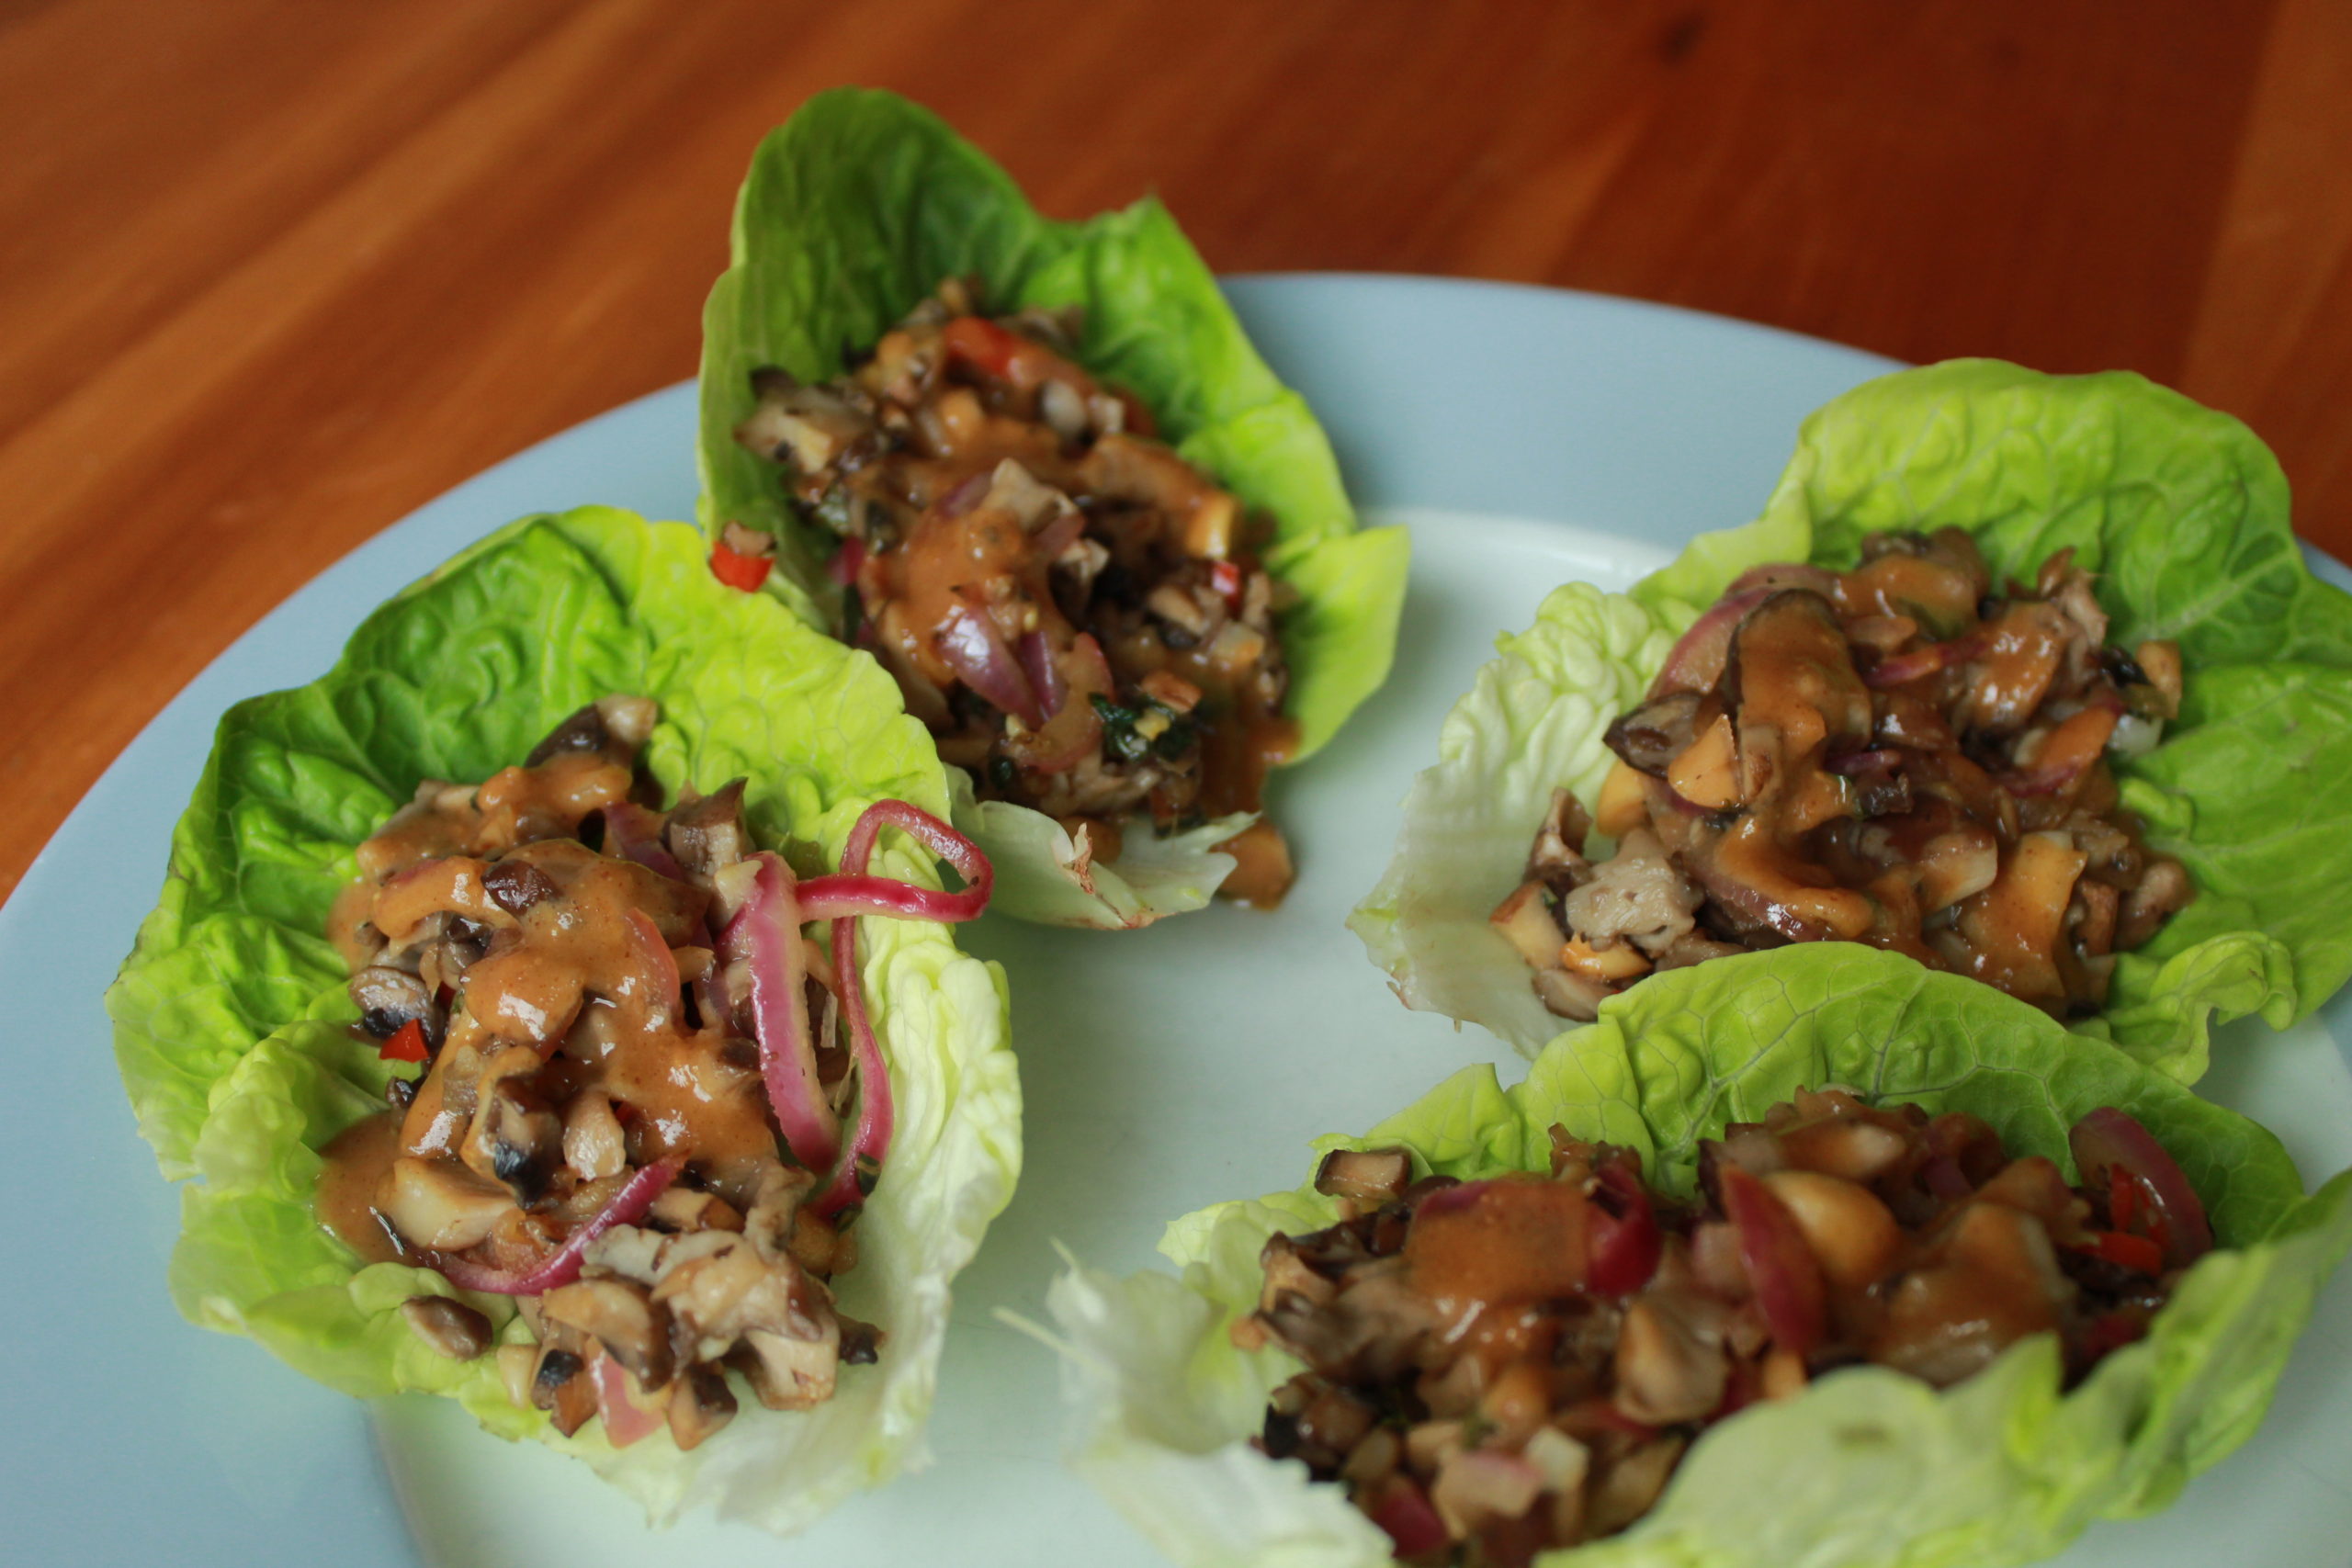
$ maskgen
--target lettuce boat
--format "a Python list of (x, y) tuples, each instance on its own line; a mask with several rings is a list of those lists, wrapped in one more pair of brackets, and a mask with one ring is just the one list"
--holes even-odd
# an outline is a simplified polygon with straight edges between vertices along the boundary
[[(361, 625), (334, 670), (307, 686), (247, 700), (225, 715), (196, 795), (175, 833), (168, 880), (107, 999), (125, 1089), (166, 1176), (189, 1177), (169, 1280), (175, 1303), (198, 1325), (251, 1336), (300, 1371), (363, 1398), (418, 1391), (454, 1397), (503, 1438), (533, 1438), (583, 1459), (662, 1521), (698, 1505), (780, 1531), (800, 1528), (849, 1494), (920, 1461), (953, 1280), (1010, 1196), (1021, 1165), (1020, 1101), (1001, 971), (958, 952), (944, 926), (885, 919), (862, 921), (865, 991), (899, 1107), (899, 1134), (882, 1180), (858, 1221), (863, 1262), (841, 1280), (842, 1307), (880, 1325), (889, 1337), (879, 1365), (854, 1370), (830, 1404), (785, 1415), (746, 1400), (737, 1419), (689, 1453), (662, 1431), (616, 1450), (596, 1423), (561, 1438), (543, 1412), (512, 1404), (491, 1356), (455, 1361), (427, 1348), (398, 1310), (417, 1295), (456, 1295), (490, 1318), (501, 1344), (531, 1341), (510, 1297), (458, 1292), (439, 1272), (360, 1259), (313, 1218), (322, 1148), (342, 1129), (381, 1109), (395, 1065), (354, 1035), (345, 965), (323, 933), (331, 903), (355, 873), (354, 852), (425, 778), (480, 779), (515, 760), (581, 704), (620, 690), (653, 697), (662, 715), (641, 756), (668, 794), (748, 775), (743, 814), (755, 838), (809, 868), (836, 863), (854, 822), (878, 797), (945, 811), (947, 786), (927, 739), (873, 661), (812, 632), (774, 601), (715, 583), (694, 529), (594, 507), (512, 524), (397, 596)], [(876, 869), (933, 887), (939, 875), (930, 855), (885, 842)]]
[[(1300, 398), (1278, 381), (1251, 345), (1204, 264), (1155, 199), (1076, 223), (1044, 219), (1003, 171), (927, 111), (888, 93), (845, 89), (817, 96), (758, 148), (736, 206), (730, 265), (707, 303), (701, 382), (701, 521), (717, 543), (729, 523), (775, 536), (776, 566), (765, 587), (820, 627), (839, 627), (844, 590), (828, 572), (839, 538), (795, 512), (776, 465), (739, 445), (734, 432), (761, 406), (754, 374), (775, 367), (805, 384), (829, 380), (949, 277), (976, 277), (994, 310), (1080, 307), (1084, 329), (1074, 356), (1083, 369), (1139, 399), (1177, 451), (1274, 524), (1264, 564), (1297, 598), (1278, 625), (1292, 679), (1283, 712), (1299, 728), (1289, 761), (1316, 751), (1386, 676), (1402, 599), (1408, 542), (1402, 528), (1359, 531), (1327, 439)], [(1093, 864), (1055, 819), (1006, 801), (977, 801), (967, 777), (952, 769), (960, 827), (980, 842), (999, 868), (995, 908), (1044, 922), (1119, 929), (1203, 906), (1234, 864), (1215, 848), (1248, 823), (1238, 816), (1156, 839), (1135, 831), (1114, 866)]]
[(1412, 785), (1392, 864), (1350, 922), (1409, 1004), (1480, 1023), (1531, 1055), (1562, 1027), (1531, 992), (1526, 967), (1485, 922), (1514, 884), (1555, 785), (1566, 785), (1589, 807), (1612, 760), (1601, 736), (1614, 716), (1636, 706), (1678, 637), (1745, 570), (1772, 561), (1853, 567), (1865, 536), (1886, 529), (1965, 529), (1997, 575), (2022, 576), (2064, 547), (2094, 574), (2119, 641), (2173, 638), (2188, 669), (2185, 708), (2152, 752), (2116, 766), (2124, 805), (2143, 818), (2149, 846), (2186, 863), (2198, 897), (2146, 945), (2120, 956), (2105, 1011), (2075, 1025), (2188, 1082), (2205, 1071), (2210, 1023), (2257, 1012), (2276, 1028), (2311, 1013), (2352, 975), (2352, 797), (2333, 784), (2352, 764), (2352, 599), (2307, 572), (2290, 527), (2287, 484), (2269, 451), (2238, 422), (2127, 373), (2059, 378), (1974, 359), (1894, 374), (1842, 395), (1806, 421), (1794, 456), (1757, 521), (1696, 540), (1672, 563), (1620, 595), (1573, 583), (1553, 592), (1528, 630), (1507, 637), (1444, 723), (1436, 763)]
[[(1942, 1393), (1883, 1367), (1851, 1367), (1820, 1376), (1802, 1394), (1744, 1410), (1700, 1437), (1656, 1507), (1622, 1534), (1538, 1560), (1557, 1564), (2012, 1563), (2055, 1552), (2093, 1520), (2151, 1513), (2247, 1438), (2262, 1418), (2318, 1290), (2352, 1243), (2352, 1171), (2306, 1197), (2286, 1151), (2262, 1128), (2000, 993), (1865, 947), (1822, 944), (1672, 971), (1603, 1004), (1600, 1021), (1548, 1046), (1522, 1084), (1504, 1092), (1487, 1066), (1467, 1068), (1363, 1136), (1320, 1139), (1317, 1150), (1405, 1145), (1419, 1174), (1475, 1177), (1548, 1168), (1551, 1126), (1638, 1151), (1652, 1184), (1692, 1191), (1699, 1142), (1806, 1087), (1843, 1082), (1872, 1103), (1908, 1102), (1984, 1117), (2014, 1154), (2042, 1153), (2073, 1174), (2066, 1128), (2100, 1105), (2127, 1111), (2172, 1152), (2204, 1201), (2221, 1247), (2185, 1272), (2145, 1339), (2110, 1353), (2068, 1392), (2054, 1336), (2019, 1340), (1980, 1374)], [(1299, 1368), (1280, 1350), (1238, 1351), (1227, 1328), (1258, 1304), (1265, 1238), (1328, 1226), (1340, 1210), (1308, 1186), (1213, 1207), (1170, 1224), (1160, 1249), (1184, 1271), (1115, 1278), (1074, 1266), (1048, 1296), (1064, 1341), (1074, 1464), (1164, 1551), (1183, 1564), (1382, 1564), (1391, 1542), (1333, 1486), (1250, 1448), (1272, 1392)]]

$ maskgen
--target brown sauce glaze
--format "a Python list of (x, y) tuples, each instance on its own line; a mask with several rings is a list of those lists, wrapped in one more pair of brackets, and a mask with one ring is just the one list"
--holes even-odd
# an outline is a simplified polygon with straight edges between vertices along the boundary
[[(1069, 356), (1070, 323), (1033, 311), (995, 321), (980, 315), (969, 286), (950, 279), (846, 378), (811, 388), (765, 371), (759, 411), (736, 433), (743, 445), (782, 465), (786, 491), (802, 513), (845, 538), (837, 574), (854, 584), (856, 605), (844, 633), (869, 641), (949, 761), (970, 772), (979, 796), (1026, 805), (1061, 821), (1118, 827), (1137, 817), (1159, 833), (1261, 807), (1266, 772), (1295, 752), (1298, 728), (1281, 714), (1289, 681), (1274, 618), (1285, 595), (1258, 555), (1268, 525), (1153, 434), (1135, 400), (1098, 383)], [(1247, 851), (1254, 875), (1226, 889), (1251, 904), (1277, 903), (1291, 876), (1287, 854)], [(1111, 864), (1127, 829), (1095, 834), (1094, 860)]]

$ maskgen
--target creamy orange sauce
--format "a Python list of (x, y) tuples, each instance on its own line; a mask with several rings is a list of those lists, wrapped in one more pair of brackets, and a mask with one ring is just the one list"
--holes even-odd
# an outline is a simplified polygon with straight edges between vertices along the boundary
[(401, 1114), (388, 1110), (362, 1119), (337, 1134), (320, 1152), (324, 1164), (313, 1201), (314, 1214), (320, 1224), (370, 1264), (401, 1261), (401, 1254), (375, 1206), (377, 1191), (401, 1150)]

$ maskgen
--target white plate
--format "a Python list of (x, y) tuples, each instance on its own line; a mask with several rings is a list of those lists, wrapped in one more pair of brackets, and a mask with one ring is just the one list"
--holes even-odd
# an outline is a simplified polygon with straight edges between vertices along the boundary
[[(1231, 291), (1261, 345), (1331, 428), (1358, 500), (1415, 526), (1414, 581), (1393, 682), (1326, 752), (1279, 780), (1272, 807), (1299, 851), (1301, 886), (1274, 915), (1221, 907), (1131, 935), (1070, 934), (983, 921), (969, 945), (1008, 964), (1028, 1112), (1023, 1184), (958, 1290), (927, 1472), (856, 1500), (790, 1543), (698, 1518), (658, 1537), (578, 1465), (482, 1436), (453, 1405), (418, 1397), (368, 1409), (312, 1385), (253, 1346), (182, 1324), (164, 1294), (176, 1206), (130, 1126), (96, 1000), (155, 894), (170, 828), (197, 780), (216, 716), (233, 700), (322, 672), (368, 608), (460, 546), (516, 514), (595, 500), (679, 516), (692, 506), (692, 390), (676, 388), (598, 419), (484, 473), (356, 552), (253, 629), (173, 703), (98, 783), (0, 912), (0, 994), (14, 998), (5, 1042), (13, 1134), (0, 1148), (0, 1322), (14, 1338), (0, 1394), (0, 1557), (35, 1562), (587, 1564), (668, 1560), (723, 1564), (1154, 1562), (1151, 1551), (1057, 1461), (1060, 1417), (1050, 1356), (994, 1319), (1000, 1306), (1036, 1317), (1059, 1240), (1099, 1265), (1143, 1267), (1166, 1220), (1205, 1202), (1295, 1183), (1312, 1134), (1367, 1125), (1470, 1059), (1511, 1063), (1485, 1035), (1398, 1009), (1340, 919), (1385, 863), (1404, 785), (1433, 756), (1437, 722), (1501, 630), (1524, 625), (1546, 588), (1571, 576), (1620, 586), (1699, 530), (1746, 519), (1759, 505), (1805, 412), (1886, 363), (1820, 343), (1686, 312), (1557, 292), (1396, 277), (1240, 279)], [(2313, 1562), (2352, 1531), (2352, 1281), (2328, 1293), (2262, 1435), (2158, 1519), (2096, 1529), (2068, 1563)], [(2352, 1077), (2329, 1033), (2314, 1025), (2276, 1038), (2256, 1026), (2232, 1030), (2208, 1089), (2278, 1130), (2310, 1179), (2352, 1162)]]

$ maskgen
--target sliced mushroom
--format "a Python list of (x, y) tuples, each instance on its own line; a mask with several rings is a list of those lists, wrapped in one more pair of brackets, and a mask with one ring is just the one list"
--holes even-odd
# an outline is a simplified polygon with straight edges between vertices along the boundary
[(707, 886), (718, 870), (742, 861), (751, 851), (750, 840), (743, 822), (741, 802), (747, 780), (734, 779), (715, 792), (684, 803), (670, 815), (665, 833), (670, 851), (697, 886)]
[(394, 1161), (378, 1207), (407, 1242), (440, 1251), (461, 1251), (481, 1243), (515, 1205), (513, 1195), (503, 1183), (489, 1179), (447, 1158), (404, 1156)]
[(555, 1428), (566, 1438), (572, 1435), (598, 1412), (599, 1404), (593, 1379), (587, 1375), (585, 1358), (571, 1349), (546, 1346), (539, 1354), (530, 1386), (530, 1404), (549, 1413)]
[(754, 1327), (744, 1334), (741, 1347), (729, 1359), (743, 1371), (755, 1394), (767, 1408), (781, 1410), (808, 1409), (830, 1399), (834, 1392), (839, 1359), (839, 1325), (828, 1314), (811, 1337)]
[(554, 1173), (565, 1161), (565, 1129), (531, 1081), (543, 1065), (536, 1050), (516, 1044), (501, 1051), (487, 1063), (478, 1082), (476, 1111), (460, 1154), (472, 1171), (504, 1183), (519, 1205), (528, 1209), (545, 1202)]
[(1669, 1426), (1703, 1417), (1722, 1402), (1729, 1368), (1720, 1348), (1707, 1342), (1665, 1298), (1644, 1297), (1634, 1302), (1623, 1315), (1614, 1362), (1617, 1382), (1615, 1407), (1630, 1419), (1652, 1426)]
[(431, 991), (418, 976), (397, 968), (379, 964), (362, 968), (353, 975), (348, 986), (349, 994), (361, 1013), (361, 1027), (379, 1039), (387, 1039), (412, 1021), (423, 1026), (428, 1042), (437, 1043), (440, 1035), (439, 1021)]
[(491, 1346), (493, 1331), (491, 1322), (481, 1312), (450, 1297), (428, 1294), (408, 1298), (398, 1310), (417, 1336), (438, 1353), (455, 1360), (471, 1360), (482, 1355)]
[(667, 1408), (668, 1424), (673, 1438), (681, 1451), (690, 1451), (724, 1427), (737, 1414), (737, 1403), (722, 1371), (706, 1364), (687, 1367), (674, 1380)]
[(1399, 1197), (1410, 1182), (1412, 1168), (1409, 1153), (1399, 1146), (1368, 1150), (1334, 1150), (1326, 1156), (1318, 1168), (1314, 1185), (1318, 1193), (1367, 1204), (1379, 1204)]
[(542, 871), (526, 860), (509, 858), (492, 863), (483, 874), (483, 886), (497, 904), (518, 919), (535, 905), (560, 895), (556, 884)]
[(657, 1389), (669, 1380), (673, 1364), (664, 1314), (657, 1311), (646, 1288), (624, 1278), (584, 1278), (542, 1294), (540, 1310), (548, 1321), (564, 1325), (594, 1340), (648, 1389)]
[(564, 1111), (560, 1145), (565, 1163), (583, 1182), (618, 1175), (627, 1166), (626, 1135), (609, 1099), (602, 1092), (589, 1089), (575, 1095)]

